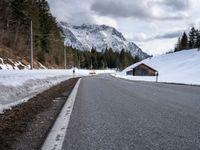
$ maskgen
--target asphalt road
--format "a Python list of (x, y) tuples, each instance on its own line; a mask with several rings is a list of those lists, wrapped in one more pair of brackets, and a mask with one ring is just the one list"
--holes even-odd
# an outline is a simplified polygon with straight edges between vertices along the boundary
[(83, 78), (81, 82), (68, 128), (63, 147), (64, 150), (150, 150), (200, 150), (200, 87), (194, 86), (178, 85), (158, 83), (142, 82), (135, 82), (112, 78), (113, 77), (102, 75), (104, 76), (98, 76)]

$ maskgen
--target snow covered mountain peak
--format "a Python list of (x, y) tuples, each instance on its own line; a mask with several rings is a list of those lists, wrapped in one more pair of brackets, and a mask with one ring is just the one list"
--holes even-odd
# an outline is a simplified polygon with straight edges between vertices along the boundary
[(122, 33), (118, 31), (114, 28), (106, 25), (97, 25), (83, 24), (79, 26), (80, 25), (73, 25), (69, 23), (64, 22), (60, 22), (60, 26), (62, 30), (65, 37), (65, 44), (73, 47), (80, 50), (90, 50), (94, 47), (97, 51), (101, 51), (106, 49), (107, 48), (111, 48), (115, 51), (121, 51), (122, 49), (127, 50), (131, 52), (133, 56), (137, 56), (141, 59), (144, 59), (148, 57), (148, 54), (144, 53), (137, 45), (132, 42), (126, 40)]

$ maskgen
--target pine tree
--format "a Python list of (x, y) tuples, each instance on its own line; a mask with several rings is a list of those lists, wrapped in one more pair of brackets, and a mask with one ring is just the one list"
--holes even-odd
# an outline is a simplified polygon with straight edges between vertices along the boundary
[(197, 36), (196, 47), (199, 48), (200, 48), (200, 30), (196, 30), (199, 32), (197, 32)]
[(198, 31), (193, 27), (192, 27), (189, 33), (189, 48), (195, 48), (196, 46), (197, 37), (197, 33)]
[(181, 50), (181, 38), (179, 37), (175, 47), (175, 50), (174, 51), (176, 52)]
[(120, 69), (123, 69), (125, 66), (125, 50), (123, 48), (120, 53), (120, 62), (121, 66), (120, 64)]
[(98, 69), (97, 55), (97, 52), (95, 48), (92, 48), (91, 52), (92, 56), (91, 61), (92, 61), (92, 65), (93, 69)]
[(180, 46), (180, 50), (187, 49), (188, 47), (188, 38), (186, 33), (184, 32), (182, 36)]

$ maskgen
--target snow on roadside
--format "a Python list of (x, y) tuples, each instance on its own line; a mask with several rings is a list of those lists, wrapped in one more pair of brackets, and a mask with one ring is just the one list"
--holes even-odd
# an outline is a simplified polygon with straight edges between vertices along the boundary
[(148, 81), (156, 81), (156, 77), (152, 77), (136, 76), (126, 75), (127, 70), (128, 71), (135, 66), (141, 63), (144, 63), (150, 66), (155, 69), (159, 72), (159, 76), (158, 81), (161, 82), (176, 83), (189, 84), (196, 85), (200, 85), (200, 66), (199, 68), (200, 60), (200, 51), (197, 49), (193, 49), (189, 50), (186, 50), (174, 53), (166, 54), (146, 59), (141, 62), (132, 65), (126, 68), (126, 69), (119, 73), (113, 74), (113, 76), (120, 78), (131, 80)]
[[(68, 69), (70, 70), (0, 70), (0, 113), (1, 113), (5, 110), (17, 105), (23, 103), (27, 101), (32, 97), (57, 84), (58, 84), (63, 81), (68, 79), (73, 78), (73, 73), (72, 69)], [(76, 70), (75, 77), (86, 76), (88, 76), (91, 71), (87, 70), (83, 70), (75, 69)], [(111, 70), (99, 70), (94, 72), (98, 73), (96, 74), (107, 73), (112, 73), (115, 71)]]

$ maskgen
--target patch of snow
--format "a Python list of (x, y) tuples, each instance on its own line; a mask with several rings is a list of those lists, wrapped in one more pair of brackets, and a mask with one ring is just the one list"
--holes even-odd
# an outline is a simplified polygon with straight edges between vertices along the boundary
[(23, 66), (26, 70), (27, 69), (29, 68), (20, 62), (19, 61), (15, 62), (11, 59), (8, 58), (8, 61), (12, 64), (9, 64), (5, 63), (3, 58), (0, 58), (0, 69), (3, 70), (20, 70), (19, 67), (19, 66)]
[(0, 64), (4, 64), (4, 62), (2, 58), (0, 58), (0, 62), (1, 60)]
[(48, 69), (46, 67), (39, 62), (38, 62), (41, 68), (44, 69)]

